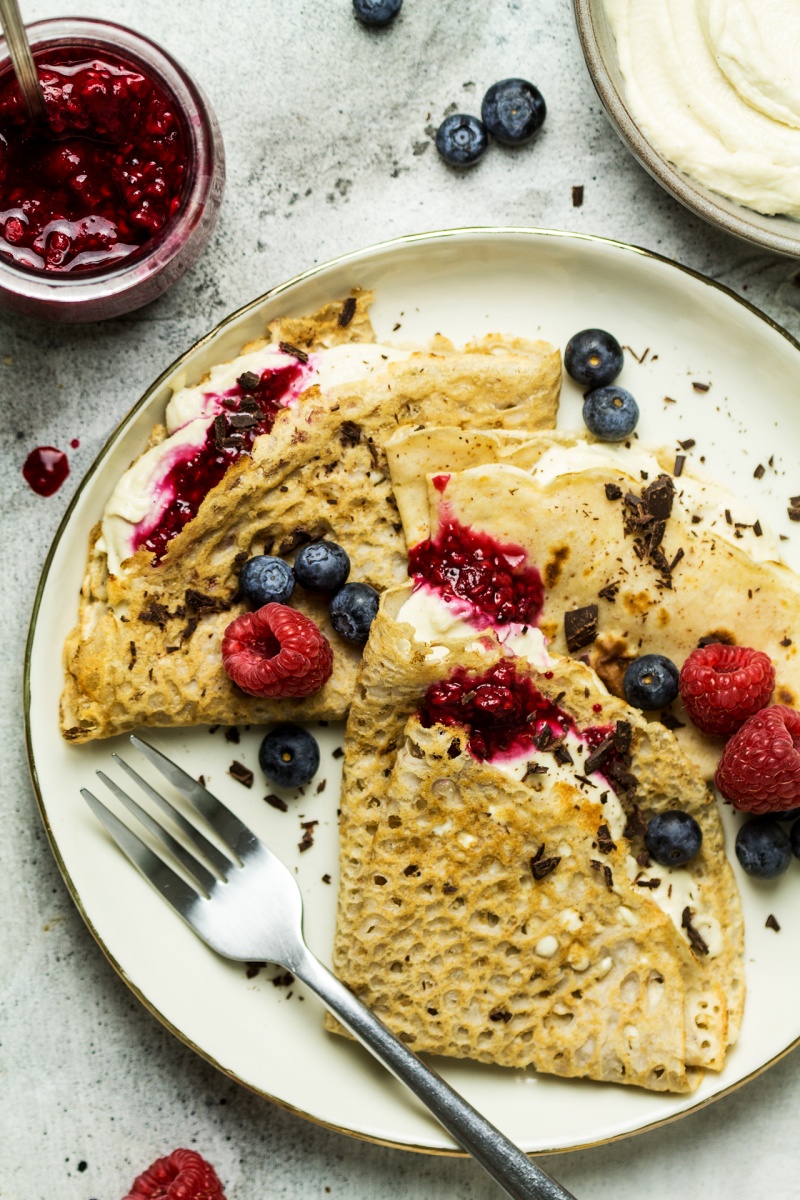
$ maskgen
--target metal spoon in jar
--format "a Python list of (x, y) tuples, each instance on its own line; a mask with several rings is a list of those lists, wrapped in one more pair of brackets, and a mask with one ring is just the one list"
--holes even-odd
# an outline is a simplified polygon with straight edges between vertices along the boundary
[(5, 35), (13, 68), (30, 118), (36, 122), (46, 120), (46, 111), (37, 71), (18, 5), (17, 0), (0, 0), (0, 25)]

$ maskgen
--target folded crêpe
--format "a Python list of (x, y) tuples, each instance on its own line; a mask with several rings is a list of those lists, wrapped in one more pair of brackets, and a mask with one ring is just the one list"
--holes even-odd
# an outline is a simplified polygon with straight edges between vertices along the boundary
[[(531, 648), (524, 635), (502, 644), (492, 628), (469, 637), (421, 637), (406, 587), (387, 591), (372, 629), (347, 726), (341, 820), (341, 877), (334, 961), (336, 972), (413, 1049), (573, 1077), (633, 1084), (660, 1091), (688, 1092), (697, 1087), (704, 1068), (719, 1069), (739, 1030), (744, 995), (741, 910), (714, 797), (671, 733), (610, 695), (588, 665), (564, 657), (539, 670), (522, 652)], [(677, 806), (695, 816), (703, 831), (702, 851), (688, 867), (667, 870), (648, 860), (642, 836), (652, 815)], [(494, 683), (511, 689), (516, 705), (510, 729), (491, 697)]]
[(542, 428), (554, 425), (560, 387), (560, 356), (551, 345), (491, 335), (459, 351), (441, 337), (419, 352), (377, 344), (368, 316), (369, 295), (361, 292), (306, 318), (285, 318), (270, 324), (266, 338), (244, 347), (241, 356), (171, 397), (164, 425), (154, 428), (148, 449), (122, 477), (91, 537), (77, 625), (66, 640), (61, 725), (64, 737), (75, 742), (116, 734), (140, 725), (178, 725), (342, 718), (349, 705), (362, 652), (332, 632), (325, 598), (297, 589), (291, 603), (316, 620), (334, 647), (334, 672), (320, 692), (304, 700), (254, 699), (235, 687), (223, 670), (219, 649), (224, 628), (245, 607), (237, 595), (237, 573), (246, 558), (263, 553), (290, 557), (301, 544), (326, 536), (345, 546), (352, 562), (351, 578), (382, 589), (406, 577), (405, 544), (387, 470), (383, 442), (400, 423)]
[[(486, 432), (440, 428), (397, 431), (387, 449), (395, 493), (413, 563), (413, 548), (432, 538), (434, 550), (451, 532), (466, 529), (513, 548), (514, 561), (540, 573), (541, 608), (530, 620), (544, 632), (553, 653), (584, 656), (611, 690), (622, 697), (622, 675), (631, 659), (646, 652), (666, 655), (679, 666), (703, 639), (751, 646), (767, 653), (776, 667), (775, 701), (796, 706), (800, 697), (800, 580), (780, 560), (779, 543), (738, 498), (679, 463), (677, 476), (675, 453), (609, 446), (570, 432)], [(697, 732), (678, 700), (661, 718), (676, 731), (679, 742), (710, 778), (722, 744)], [(470, 605), (451, 593), (451, 610), (468, 612)]]

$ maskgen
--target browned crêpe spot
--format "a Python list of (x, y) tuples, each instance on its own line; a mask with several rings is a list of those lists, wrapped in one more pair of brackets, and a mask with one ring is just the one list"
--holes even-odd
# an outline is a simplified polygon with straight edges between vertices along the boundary
[(793, 707), (796, 705), (796, 695), (791, 689), (781, 684), (776, 690), (775, 697), (777, 702)]
[(621, 638), (607, 635), (599, 637), (591, 655), (591, 665), (601, 680), (611, 693), (624, 699), (623, 677), (628, 666), (636, 656), (629, 652), (628, 642)]
[(666, 608), (661, 607), (656, 614), (656, 623), (661, 628), (665, 628), (669, 623), (670, 619), (670, 615)]
[(650, 595), (649, 591), (641, 591), (636, 593), (627, 593), (622, 595), (622, 602), (627, 611), (635, 615), (640, 615), (649, 611), (652, 606), (657, 603), (657, 598)]
[(556, 548), (553, 552), (553, 556), (546, 564), (544, 570), (544, 580), (547, 587), (551, 588), (555, 587), (559, 580), (565, 563), (569, 557), (570, 551), (569, 546), (563, 545)]

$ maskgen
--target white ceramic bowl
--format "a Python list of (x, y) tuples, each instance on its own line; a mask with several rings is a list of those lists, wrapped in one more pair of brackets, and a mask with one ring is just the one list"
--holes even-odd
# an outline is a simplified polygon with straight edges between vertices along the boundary
[(595, 88), (612, 125), (633, 155), (661, 186), (692, 211), (713, 225), (750, 243), (772, 251), (794, 257), (800, 257), (800, 222), (785, 216), (770, 216), (759, 213), (713, 192), (685, 174), (665, 159), (641, 131), (627, 106), (624, 81), (620, 71), (614, 35), (606, 15), (603, 0), (572, 0), (578, 32), (587, 66)]

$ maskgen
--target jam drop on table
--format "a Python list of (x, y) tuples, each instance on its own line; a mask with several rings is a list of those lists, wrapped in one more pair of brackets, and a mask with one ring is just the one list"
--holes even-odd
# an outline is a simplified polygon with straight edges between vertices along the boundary
[(47, 115), (47, 128), (36, 126), (29, 119), (13, 74), (7, 73), (0, 84), (0, 256), (20, 266), (47, 271), (81, 271), (110, 265), (131, 255), (161, 231), (180, 205), (188, 170), (187, 140), (175, 104), (162, 87), (137, 67), (104, 51), (101, 58), (88, 57), (86, 47), (44, 49), (36, 55)]
[(56, 448), (48, 446), (40, 446), (31, 451), (22, 468), (22, 475), (33, 491), (42, 496), (51, 496), (59, 489), (69, 474), (69, 466), (66, 454)]

